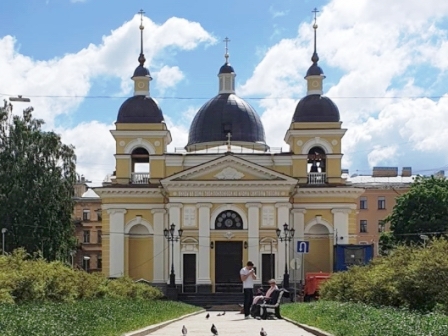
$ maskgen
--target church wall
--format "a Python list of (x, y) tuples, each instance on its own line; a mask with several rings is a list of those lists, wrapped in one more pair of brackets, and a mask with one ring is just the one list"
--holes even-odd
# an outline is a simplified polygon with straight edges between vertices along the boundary
[(132, 278), (136, 280), (141, 279), (152, 281), (153, 275), (153, 237), (126, 237), (128, 256), (124, 261), (128, 261), (124, 264), (127, 266), (126, 273)]
[[(102, 272), (105, 276), (109, 276), (110, 264), (110, 254), (109, 256), (110, 244), (108, 234), (106, 234), (104, 229), (103, 228), (102, 245), (101, 243), (102, 255)], [(103, 226), (104, 224), (104, 219), (103, 221)]]
[(130, 123), (124, 123), (126, 124), (120, 123), (116, 123), (116, 129), (119, 130), (131, 130), (140, 131), (161, 130), (165, 130), (166, 126), (164, 124), (154, 123), (156, 124), (144, 123), (134, 123), (136, 124)]
[(166, 175), (169, 176), (170, 176), (180, 172), (183, 171), (182, 167), (172, 166), (167, 166), (165, 167)]

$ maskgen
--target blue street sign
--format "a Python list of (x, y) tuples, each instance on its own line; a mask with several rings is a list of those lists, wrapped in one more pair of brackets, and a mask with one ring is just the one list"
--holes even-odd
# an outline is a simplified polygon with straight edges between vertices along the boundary
[(309, 241), (297, 241), (297, 252), (300, 253), (305, 253), (305, 254), (309, 253)]

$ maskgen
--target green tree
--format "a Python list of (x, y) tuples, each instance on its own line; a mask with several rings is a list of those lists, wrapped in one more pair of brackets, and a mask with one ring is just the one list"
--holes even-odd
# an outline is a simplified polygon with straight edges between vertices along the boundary
[(412, 242), (422, 242), (421, 234), (425, 234), (429, 237), (439, 236), (448, 231), (448, 180), (443, 177), (424, 177), (418, 176), (415, 180), (408, 192), (398, 197), (397, 202), (392, 212), (386, 219), (391, 225), (391, 229), (395, 241), (408, 244)]
[(73, 146), (64, 145), (61, 141), (60, 136), (52, 132), (46, 132), (42, 130), (43, 121), (32, 117), (33, 107), (25, 109), (20, 117), (12, 114), (12, 105), (5, 102), (4, 107), (0, 109), (0, 228), (7, 228), (6, 239), (6, 251), (11, 251), (16, 248), (23, 247), (30, 253), (41, 251), (46, 259), (52, 260), (65, 257), (74, 244), (74, 228), (72, 220), (74, 184), (76, 180), (76, 159)]

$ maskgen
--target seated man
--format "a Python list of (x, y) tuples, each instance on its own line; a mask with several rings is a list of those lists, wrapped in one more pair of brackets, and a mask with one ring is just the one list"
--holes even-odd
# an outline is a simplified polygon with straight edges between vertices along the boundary
[(266, 293), (265, 295), (259, 295), (254, 298), (252, 304), (255, 305), (261, 300), (269, 301), (270, 298), (274, 290), (278, 289), (275, 279), (271, 279), (268, 283), (269, 283), (270, 287)]

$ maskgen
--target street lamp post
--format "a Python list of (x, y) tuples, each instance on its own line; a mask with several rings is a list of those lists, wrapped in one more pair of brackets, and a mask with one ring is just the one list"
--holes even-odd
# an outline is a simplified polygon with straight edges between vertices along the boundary
[(289, 287), (289, 280), (288, 265), (287, 244), (293, 239), (295, 232), (294, 228), (289, 228), (288, 224), (286, 222), (283, 226), (283, 237), (281, 234), (281, 230), (279, 229), (276, 230), (277, 237), (279, 238), (281, 242), (285, 242), (285, 267), (283, 279), (283, 288), (288, 289)]
[(178, 233), (177, 237), (174, 233), (175, 233), (175, 223), (171, 224), (169, 229), (165, 228), (164, 231), (164, 235), (168, 242), (171, 242), (171, 269), (169, 287), (175, 287), (175, 280), (174, 261), (174, 242), (175, 242), (179, 241), (182, 235), (183, 231), (182, 229), (178, 229)]
[(7, 229), (6, 228), (2, 228), (1, 232), (2, 234), (2, 255), (6, 254), (5, 253), (5, 235), (7, 231)]

